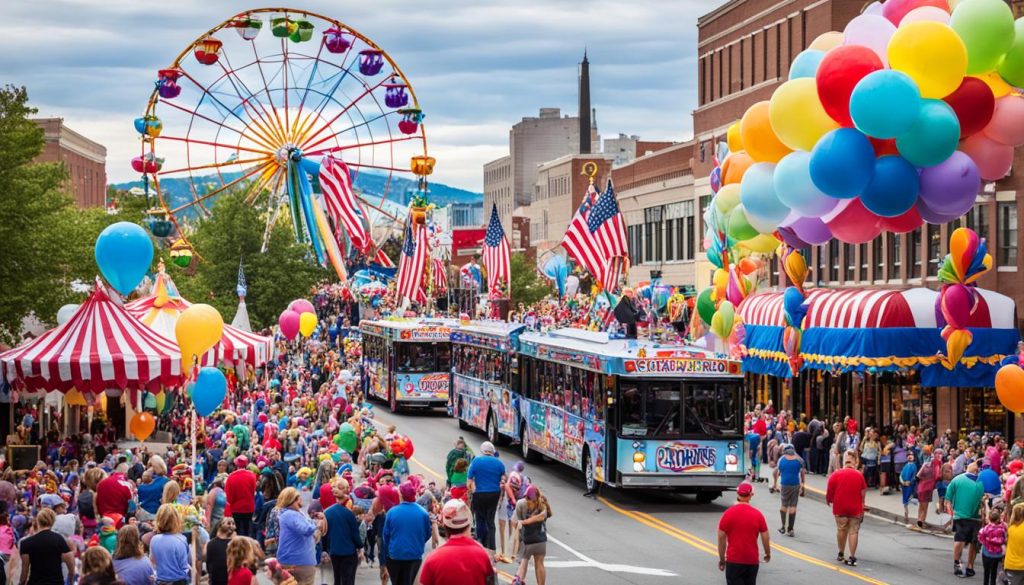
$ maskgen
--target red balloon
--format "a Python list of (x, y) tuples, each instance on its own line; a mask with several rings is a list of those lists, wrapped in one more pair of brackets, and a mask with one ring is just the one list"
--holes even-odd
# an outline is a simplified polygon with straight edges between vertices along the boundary
[(974, 303), (973, 293), (964, 285), (956, 284), (946, 287), (942, 292), (940, 298), (941, 311), (947, 324), (956, 329), (961, 329), (967, 327)]
[(845, 127), (854, 127), (849, 111), (849, 99), (856, 84), (868, 74), (885, 68), (877, 54), (869, 48), (858, 45), (843, 45), (828, 51), (820, 64), (816, 74), (816, 80), (819, 97), (825, 110), (836, 122)]
[(989, 86), (983, 81), (974, 77), (966, 76), (957, 90), (942, 99), (953, 108), (960, 123), (961, 133), (961, 138), (965, 138), (983, 129), (989, 122), (993, 115), (995, 107), (995, 98)]
[(891, 155), (899, 155), (899, 153), (895, 139), (883, 139), (868, 137), (868, 139), (871, 143), (875, 153), (876, 157), (879, 157)]
[(912, 207), (910, 210), (901, 215), (894, 217), (880, 217), (880, 226), (882, 230), (889, 232), (902, 234), (910, 232), (915, 230), (923, 224), (923, 220), (916, 207)]
[(882, 5), (882, 15), (889, 20), (897, 27), (908, 12), (920, 7), (929, 6), (937, 7), (947, 12), (951, 11), (947, 0), (886, 0)]
[(830, 212), (821, 218), (837, 240), (850, 244), (859, 244), (871, 241), (881, 233), (880, 217), (871, 212), (864, 206), (859, 197), (851, 199), (841, 200), (837, 206)]

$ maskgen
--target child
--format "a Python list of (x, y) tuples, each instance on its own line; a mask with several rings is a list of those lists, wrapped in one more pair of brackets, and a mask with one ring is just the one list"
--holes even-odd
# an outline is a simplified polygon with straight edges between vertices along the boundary
[(366, 546), (364, 555), (369, 567), (373, 566), (372, 544), (366, 539), (370, 531), (372, 521), (367, 513), (367, 509), (359, 505), (354, 505), (352, 509), (353, 514), (359, 523), (359, 529), (360, 539)]
[(988, 522), (979, 532), (978, 539), (982, 546), (983, 568), (983, 585), (996, 585), (999, 566), (1004, 558), (1007, 539), (1007, 526), (1003, 521), (1000, 510), (994, 509), (989, 512)]
[(902, 468), (899, 477), (902, 490), (902, 501), (904, 509), (904, 522), (910, 527), (909, 514), (909, 506), (911, 498), (916, 494), (918, 469), (913, 452), (907, 450), (906, 457), (906, 462)]
[(469, 463), (467, 459), (463, 458), (459, 458), (455, 463), (452, 474), (450, 479), (451, 483), (451, 498), (460, 499), (464, 501), (468, 500), (467, 478)]

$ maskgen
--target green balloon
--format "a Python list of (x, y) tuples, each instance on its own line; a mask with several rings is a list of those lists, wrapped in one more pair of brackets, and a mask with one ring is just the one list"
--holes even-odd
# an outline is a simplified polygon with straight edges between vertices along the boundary
[(760, 234), (756, 229), (751, 226), (746, 217), (744, 206), (740, 203), (732, 212), (729, 218), (728, 229), (728, 235), (733, 239), (737, 241), (744, 241), (755, 237)]
[(1016, 87), (1020, 87), (1024, 86), (1024, 16), (1015, 22), (1015, 35), (1013, 43), (998, 66), (998, 72), (1006, 82)]
[(712, 300), (713, 288), (709, 287), (702, 290), (699, 294), (696, 300), (696, 307), (700, 318), (705, 326), (710, 326), (711, 322), (716, 310), (714, 301)]
[(967, 74), (984, 73), (996, 68), (1004, 54), (1011, 49), (1015, 39), (1013, 15), (1009, 5), (1001, 0), (961, 0), (953, 11), (950, 20), (950, 25), (962, 40), (967, 49), (968, 61)]

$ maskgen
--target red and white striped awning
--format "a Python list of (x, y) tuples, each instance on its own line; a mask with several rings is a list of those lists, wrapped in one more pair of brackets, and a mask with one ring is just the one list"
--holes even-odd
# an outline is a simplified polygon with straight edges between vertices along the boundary
[[(938, 327), (936, 308), (939, 291), (923, 288), (901, 290), (856, 288), (852, 289), (813, 289), (808, 292), (809, 308), (802, 328), (858, 328), (909, 327), (932, 328)], [(1015, 305), (1011, 298), (989, 290), (975, 289), (979, 295), (979, 303), (969, 322), (970, 327), (1015, 329)], [(783, 292), (767, 292), (749, 296), (740, 304), (739, 312), (745, 324), (754, 325), (784, 326)]]
[(172, 386), (182, 383), (180, 352), (177, 343), (145, 326), (110, 298), (102, 286), (97, 285), (96, 290), (66, 323), (48, 331), (29, 343), (0, 354), (0, 365), (5, 379), (13, 384), (20, 384), (29, 390), (57, 390), (64, 393), (75, 387), (81, 392), (101, 393), (110, 388), (160, 390), (160, 386)]
[[(125, 308), (146, 325), (163, 335), (173, 338), (176, 321), (182, 312), (192, 304), (179, 295), (173, 283), (165, 273), (161, 272), (157, 274), (151, 294), (126, 304)], [(273, 343), (272, 338), (258, 335), (225, 324), (221, 341), (202, 360), (204, 365), (219, 363), (230, 365), (247, 364), (257, 368), (263, 365), (270, 359)]]

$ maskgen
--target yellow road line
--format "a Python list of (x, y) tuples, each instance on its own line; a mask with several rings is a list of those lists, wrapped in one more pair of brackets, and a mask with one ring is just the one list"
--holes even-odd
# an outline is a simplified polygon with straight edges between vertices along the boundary
[[(717, 556), (717, 545), (667, 523), (646, 513), (625, 510), (613, 504), (605, 498), (599, 496), (599, 500), (611, 509), (699, 549)], [(847, 569), (804, 554), (772, 542), (772, 549), (799, 560), (827, 569), (835, 571), (873, 585), (889, 585), (886, 583)]]

